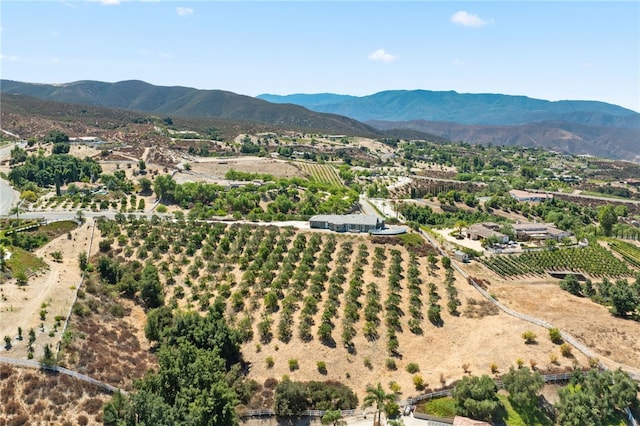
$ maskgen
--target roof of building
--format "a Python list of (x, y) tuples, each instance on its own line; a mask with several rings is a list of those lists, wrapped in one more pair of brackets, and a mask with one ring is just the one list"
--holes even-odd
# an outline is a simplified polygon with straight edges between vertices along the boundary
[(539, 193), (520, 190), (514, 189), (513, 189), (508, 192), (512, 195), (512, 196), (518, 199), (539, 198), (553, 198), (553, 195), (544, 193)]
[(344, 215), (317, 215), (310, 218), (309, 221), (320, 222), (326, 222), (336, 224), (346, 224), (365, 225), (376, 226), (379, 222), (378, 217), (374, 215), (352, 214), (348, 214)]
[(471, 234), (475, 234), (483, 238), (488, 238), (492, 236), (495, 236), (499, 238), (503, 238), (507, 235), (487, 227), (482, 223), (478, 224), (474, 224), (468, 227), (467, 231)]
[(552, 235), (556, 236), (564, 234), (570, 234), (570, 232), (559, 229), (553, 224), (537, 223), (518, 223), (513, 225), (514, 232), (527, 233), (538, 233)]

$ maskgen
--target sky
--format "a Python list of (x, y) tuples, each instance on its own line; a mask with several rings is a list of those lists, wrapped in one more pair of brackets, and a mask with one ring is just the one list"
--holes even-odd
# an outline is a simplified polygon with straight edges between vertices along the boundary
[(66, 83), (81, 80), (94, 80), (110, 82), (137, 79), (156, 85), (226, 90), (250, 96), (262, 94), (333, 93), (363, 96), (386, 90), (415, 89), (469, 93), (496, 93), (552, 100), (595, 100), (615, 104), (640, 112), (640, 1), (473, 1), (467, 2), (445, 1), (199, 1), (133, 0), (57, 1), (1, 0), (0, 5), (0, 77), (6, 79), (37, 83)]

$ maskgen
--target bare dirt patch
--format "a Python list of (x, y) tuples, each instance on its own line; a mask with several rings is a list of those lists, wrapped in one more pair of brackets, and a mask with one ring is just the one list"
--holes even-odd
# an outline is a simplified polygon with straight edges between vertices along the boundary
[[(0, 303), (0, 335), (13, 337), (12, 348), (8, 351), (1, 349), (3, 356), (18, 358), (27, 358), (27, 338), (29, 330), (33, 328), (36, 332), (35, 355), (36, 359), (42, 355), (42, 349), (48, 342), (54, 349), (61, 337), (60, 330), (54, 332), (52, 337), (48, 334), (54, 330), (56, 316), (66, 317), (72, 304), (76, 289), (80, 281), (80, 271), (78, 265), (78, 256), (80, 252), (89, 250), (89, 241), (91, 234), (91, 224), (87, 223), (71, 232), (71, 240), (64, 234), (33, 253), (46, 261), (49, 269), (38, 273), (30, 278), (27, 286), (18, 287), (13, 279), (2, 284), (4, 299)], [(54, 262), (50, 254), (58, 250), (62, 253), (61, 262)], [(18, 326), (22, 328), (23, 340), (18, 340)], [(40, 313), (42, 309), (46, 310), (45, 320), (41, 320)]]
[(521, 313), (533, 316), (548, 322), (573, 336), (597, 354), (599, 359), (615, 369), (621, 363), (636, 373), (640, 372), (640, 340), (636, 337), (640, 335), (640, 323), (612, 316), (607, 308), (588, 299), (574, 296), (559, 288), (558, 281), (544, 277), (526, 277), (517, 279), (503, 280), (480, 265), (476, 263), (465, 267), (474, 276), (484, 277), (491, 282), (488, 291), (496, 296), (503, 303)]
[(198, 179), (207, 177), (214, 178), (223, 179), (226, 173), (232, 169), (238, 171), (250, 173), (269, 174), (279, 178), (306, 177), (305, 173), (295, 163), (287, 161), (270, 158), (256, 157), (234, 157), (232, 158), (200, 158), (191, 164), (191, 170), (197, 175)]

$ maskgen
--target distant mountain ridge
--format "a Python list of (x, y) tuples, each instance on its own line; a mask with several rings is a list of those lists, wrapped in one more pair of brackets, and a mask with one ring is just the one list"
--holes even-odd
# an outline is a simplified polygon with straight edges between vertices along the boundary
[(142, 81), (134, 80), (111, 83), (95, 81), (81, 81), (58, 85), (29, 83), (6, 80), (0, 80), (1, 93), (17, 94), (49, 101), (97, 106), (145, 112), (160, 115), (251, 121), (296, 129), (303, 129), (364, 136), (375, 136), (380, 133), (371, 127), (358, 121), (339, 115), (315, 112), (297, 105), (279, 105), (251, 97), (220, 90), (201, 90), (177, 86), (173, 87), (155, 86)]
[(347, 116), (364, 122), (378, 129), (407, 129), (432, 134), (454, 141), (501, 145), (538, 146), (574, 154), (587, 154), (609, 158), (640, 162), (640, 113), (619, 106), (597, 101), (550, 101), (518, 96), (494, 94), (461, 94), (454, 91), (440, 92), (421, 90), (392, 90), (361, 97), (329, 94), (259, 95), (261, 99), (279, 103), (295, 103), (318, 112), (329, 112)]
[(318, 112), (328, 112), (347, 116), (363, 122), (372, 120), (401, 121), (421, 120), (453, 122), (462, 124), (499, 125), (520, 125), (534, 122), (556, 120), (591, 125), (601, 125), (615, 127), (640, 128), (640, 113), (619, 106), (597, 101), (550, 101), (519, 96), (496, 94), (461, 94), (454, 91), (400, 90), (392, 90), (361, 97), (329, 94), (298, 94), (282, 96), (265, 94), (257, 97), (275, 103), (293, 103)]
[(640, 162), (640, 113), (618, 106), (596, 101), (548, 101), (520, 96), (489, 94), (462, 94), (452, 91), (446, 92), (393, 90), (362, 97), (332, 94), (260, 95), (260, 99), (219, 90), (205, 90), (176, 86), (172, 87), (156, 86), (137, 80), (112, 83), (85, 81), (52, 85), (0, 80), (0, 91), (5, 94), (15, 94), (55, 102), (106, 107), (167, 116), (235, 121), (271, 126), (282, 129), (379, 138), (448, 140), (499, 145), (539, 146), (575, 154), (586, 154)]

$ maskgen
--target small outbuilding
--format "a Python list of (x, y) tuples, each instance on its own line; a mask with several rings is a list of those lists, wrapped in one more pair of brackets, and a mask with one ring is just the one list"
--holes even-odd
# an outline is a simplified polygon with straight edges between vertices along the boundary
[(454, 259), (461, 262), (466, 263), (470, 262), (469, 261), (469, 257), (468, 254), (460, 250), (456, 250), (454, 253)]

